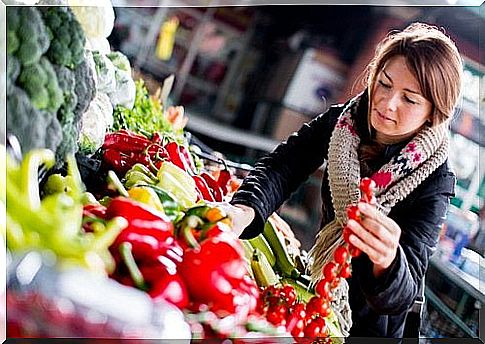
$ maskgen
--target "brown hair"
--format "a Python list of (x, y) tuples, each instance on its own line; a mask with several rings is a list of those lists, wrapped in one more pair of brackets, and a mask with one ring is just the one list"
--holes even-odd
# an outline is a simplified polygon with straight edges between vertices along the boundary
[(422, 23), (413, 23), (402, 31), (393, 31), (378, 45), (373, 59), (369, 65), (367, 83), (370, 94), (370, 100), (376, 81), (377, 75), (391, 58), (400, 55), (405, 57), (408, 67), (418, 81), (422, 95), (432, 103), (432, 126), (451, 120), (460, 95), (463, 67), (461, 57), (453, 41), (436, 27)]

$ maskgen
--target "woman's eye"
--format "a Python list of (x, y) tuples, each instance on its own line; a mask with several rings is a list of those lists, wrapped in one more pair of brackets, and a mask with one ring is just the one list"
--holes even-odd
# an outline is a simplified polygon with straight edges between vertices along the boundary
[(391, 88), (391, 85), (387, 84), (383, 81), (382, 80), (378, 80), (379, 84), (385, 88), (389, 88), (387, 89)]
[(413, 100), (405, 96), (406, 97), (404, 97), (407, 102), (411, 104), (416, 104), (416, 101)]

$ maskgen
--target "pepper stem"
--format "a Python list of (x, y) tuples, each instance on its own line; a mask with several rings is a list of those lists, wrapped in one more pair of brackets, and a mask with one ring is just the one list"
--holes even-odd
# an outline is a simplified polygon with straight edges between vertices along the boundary
[(182, 234), (185, 240), (190, 247), (195, 248), (199, 248), (200, 246), (193, 234), (191, 229), (196, 227), (199, 223), (201, 221), (199, 217), (193, 216), (187, 216), (185, 224), (182, 228)]
[(132, 244), (128, 242), (124, 242), (119, 245), (119, 250), (124, 263), (127, 267), (130, 275), (136, 287), (139, 289), (146, 291), (147, 287), (144, 279), (142, 274), (137, 265), (132, 253)]

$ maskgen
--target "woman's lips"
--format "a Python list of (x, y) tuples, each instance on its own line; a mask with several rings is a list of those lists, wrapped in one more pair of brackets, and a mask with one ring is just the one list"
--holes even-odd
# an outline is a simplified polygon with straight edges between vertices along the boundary
[(376, 113), (379, 118), (383, 121), (388, 122), (397, 123), (396, 120), (393, 119), (385, 116), (382, 114), (377, 110), (375, 110)]

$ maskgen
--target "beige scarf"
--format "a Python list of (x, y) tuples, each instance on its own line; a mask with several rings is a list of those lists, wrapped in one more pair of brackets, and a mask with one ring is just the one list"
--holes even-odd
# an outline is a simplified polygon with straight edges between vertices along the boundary
[[(322, 278), (322, 268), (326, 262), (331, 261), (336, 248), (344, 243), (342, 235), (342, 228), (348, 220), (345, 209), (350, 204), (356, 204), (360, 198), (359, 184), (361, 178), (358, 151), (360, 140), (354, 125), (353, 114), (357, 115), (357, 109), (362, 95), (358, 95), (350, 101), (341, 114), (333, 131), (330, 141), (328, 155), (328, 176), (335, 215), (335, 219), (323, 227), (318, 234), (314, 245), (310, 251), (310, 261), (309, 272), (314, 284)], [(395, 156), (370, 177), (377, 183), (377, 188), (375, 193), (379, 210), (387, 215), (395, 204), (407, 197), (411, 192), (446, 160), (448, 156), (448, 148), (447, 123), (433, 127), (425, 127)], [(348, 331), (352, 325), (350, 308), (348, 302), (348, 283), (344, 280), (333, 292), (334, 299), (332, 307), (338, 318), (344, 336), (348, 336)]]

